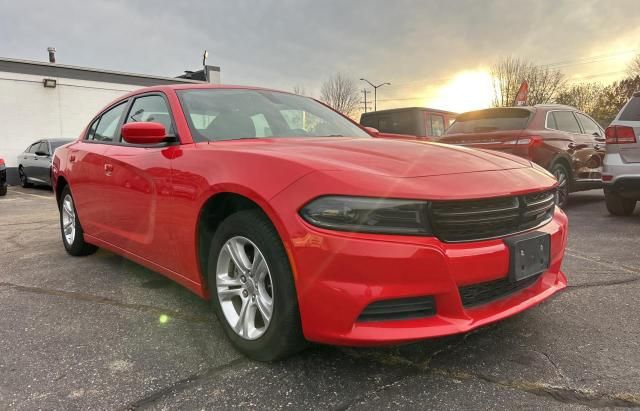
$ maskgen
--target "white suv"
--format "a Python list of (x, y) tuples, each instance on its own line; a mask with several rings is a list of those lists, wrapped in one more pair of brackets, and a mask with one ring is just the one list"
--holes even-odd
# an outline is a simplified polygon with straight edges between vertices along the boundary
[(631, 215), (635, 208), (636, 203), (640, 198), (640, 92), (635, 92), (629, 101), (620, 111), (612, 123), (605, 131), (606, 141), (606, 154), (604, 158), (602, 177), (607, 209), (612, 215)]

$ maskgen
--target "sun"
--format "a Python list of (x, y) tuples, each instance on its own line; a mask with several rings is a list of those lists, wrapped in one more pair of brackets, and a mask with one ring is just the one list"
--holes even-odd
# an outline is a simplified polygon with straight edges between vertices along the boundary
[(493, 97), (492, 77), (487, 71), (483, 70), (461, 71), (450, 81), (437, 90), (434, 97), (427, 100), (425, 105), (431, 108), (453, 111), (457, 113), (490, 107)]

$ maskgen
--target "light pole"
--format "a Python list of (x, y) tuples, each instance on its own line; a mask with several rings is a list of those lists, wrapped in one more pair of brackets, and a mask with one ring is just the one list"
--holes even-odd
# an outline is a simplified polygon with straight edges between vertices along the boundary
[(366, 79), (362, 78), (359, 80), (364, 81), (370, 85), (374, 90), (374, 111), (377, 111), (377, 89), (385, 85), (391, 85), (391, 83), (387, 82), (376, 85), (375, 85)]

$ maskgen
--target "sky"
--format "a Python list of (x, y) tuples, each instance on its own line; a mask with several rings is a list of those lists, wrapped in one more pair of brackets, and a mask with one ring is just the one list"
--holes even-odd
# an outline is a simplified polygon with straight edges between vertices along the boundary
[(488, 68), (496, 60), (506, 56), (516, 56), (561, 69), (571, 82), (597, 81), (608, 82), (622, 77), (631, 58), (640, 51), (640, 8), (637, 0), (477, 1), (454, 0), (444, 1), (319, 0), (137, 1), (30, 1), (0, 0), (0, 57), (47, 61), (47, 46), (56, 46), (58, 63), (172, 77), (201, 67), (203, 49), (209, 50), (208, 64), (221, 66), (222, 83), (262, 86), (288, 90), (301, 85), (309, 96), (318, 97), (321, 83), (337, 72), (350, 76), (363, 88), (367, 85), (358, 80), (363, 77), (374, 83), (391, 82), (378, 90), (378, 109), (408, 106), (424, 106), (461, 111), (489, 106), (492, 92)]

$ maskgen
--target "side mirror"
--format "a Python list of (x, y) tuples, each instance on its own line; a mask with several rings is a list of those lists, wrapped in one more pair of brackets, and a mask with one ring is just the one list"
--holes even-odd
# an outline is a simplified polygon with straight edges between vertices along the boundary
[(121, 134), (124, 141), (131, 144), (148, 144), (148, 145), (161, 143), (165, 141), (166, 137), (166, 131), (163, 124), (155, 122), (133, 122), (122, 125)]
[(48, 158), (49, 154), (41, 151), (36, 151), (34, 154), (37, 156), (44, 156), (42, 157), (47, 156)]
[(371, 127), (364, 127), (367, 132), (372, 136), (375, 137), (379, 137), (380, 135), (380, 133), (378, 129)]

